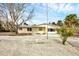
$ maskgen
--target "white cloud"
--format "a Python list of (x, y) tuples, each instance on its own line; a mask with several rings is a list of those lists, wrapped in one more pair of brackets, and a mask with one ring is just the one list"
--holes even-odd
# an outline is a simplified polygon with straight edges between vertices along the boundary
[(48, 4), (48, 7), (52, 9), (54, 11), (59, 12), (63, 12), (61, 11), (66, 12), (74, 11), (74, 7), (70, 4), (62, 3), (55, 3), (51, 4)]
[(58, 9), (58, 5), (56, 3), (50, 4), (52, 3), (48, 4), (48, 7), (56, 11)]
[[(53, 21), (51, 22), (57, 22), (59, 20), (63, 20), (66, 15), (70, 13), (78, 13), (79, 7), (79, 3), (78, 5), (70, 3), (48, 3), (48, 9), (49, 7), (48, 13), (49, 11), (49, 17), (48, 15), (49, 22)], [(37, 23), (42, 23), (46, 22), (46, 3), (43, 3), (39, 4), (35, 4), (36, 8), (36, 12), (34, 17), (33, 18), (33, 22), (39, 24)]]
[(74, 7), (70, 4), (68, 4), (64, 6), (61, 8), (61, 11), (74, 11)]
[[(79, 3), (77, 7), (76, 5), (75, 7), (70, 3), (48, 3), (48, 7), (52, 9), (53, 11), (60, 12), (68, 12), (75, 11), (76, 7), (78, 10), (79, 6), (78, 8), (79, 5)], [(46, 3), (38, 3), (40, 4), (36, 4), (42, 6), (44, 8), (46, 8)], [(36, 5), (35, 3), (34, 5)]]
[[(66, 4), (68, 3), (48, 3), (48, 8), (50, 8), (54, 11), (59, 12), (63, 12), (61, 11), (66, 12), (73, 11), (74, 9), (74, 8), (70, 3)], [(36, 5), (40, 5), (41, 7), (46, 8), (46, 3), (40, 3)], [(32, 4), (35, 5), (37, 4)]]

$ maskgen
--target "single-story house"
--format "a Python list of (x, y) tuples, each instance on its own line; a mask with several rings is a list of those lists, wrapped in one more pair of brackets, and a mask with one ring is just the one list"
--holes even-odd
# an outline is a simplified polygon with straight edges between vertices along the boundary
[(38, 24), (40, 25), (35, 25), (29, 26), (27, 25), (19, 26), (18, 31), (19, 34), (42, 34), (53, 33), (57, 33), (56, 29), (59, 28), (58, 26), (49, 24), (50, 25), (44, 24)]
[(18, 34), (30, 34), (28, 35), (32, 34), (32, 27), (27, 25), (22, 25), (18, 27)]

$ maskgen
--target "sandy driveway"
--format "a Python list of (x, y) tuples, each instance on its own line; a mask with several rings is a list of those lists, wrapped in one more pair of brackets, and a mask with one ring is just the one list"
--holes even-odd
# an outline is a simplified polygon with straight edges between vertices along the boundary
[(67, 42), (77, 49), (79, 50), (79, 37), (70, 37)]
[(68, 55), (79, 55), (79, 51), (67, 43), (66, 44), (65, 46), (61, 44), (61, 40), (59, 36), (60, 35), (55, 35), (57, 34), (50, 36), (49, 35), (49, 39), (45, 39), (48, 37), (44, 36), (0, 36), (0, 55), (14, 55), (12, 56), (18, 55), (22, 55), (31, 56), (29, 55), (34, 56), (35, 54), (35, 56), (39, 55), (37, 56), (47, 56), (45, 55), (49, 56), (53, 56), (56, 55), (54, 56), (61, 55), (63, 56), (64, 55), (68, 56), (66, 55), (70, 56)]

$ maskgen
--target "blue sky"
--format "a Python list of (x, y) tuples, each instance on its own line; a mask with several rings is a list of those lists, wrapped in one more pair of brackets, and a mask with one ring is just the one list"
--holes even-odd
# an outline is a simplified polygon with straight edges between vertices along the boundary
[[(73, 13), (77, 14), (79, 17), (79, 4), (77, 3), (48, 3), (48, 20), (50, 23), (53, 22), (57, 22), (59, 20), (63, 20), (64, 19), (66, 15)], [(34, 7), (35, 8), (34, 15), (35, 15), (31, 20), (31, 21), (33, 24), (37, 24), (46, 23), (47, 22), (46, 15), (46, 4), (44, 3), (35, 3), (37, 4), (32, 3), (31, 5), (32, 5), (30, 8), (29, 6), (29, 10), (31, 7)]]

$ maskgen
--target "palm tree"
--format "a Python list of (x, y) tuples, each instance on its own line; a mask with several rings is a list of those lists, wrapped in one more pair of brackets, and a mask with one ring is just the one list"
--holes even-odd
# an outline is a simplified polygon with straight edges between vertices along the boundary
[(66, 42), (68, 37), (72, 36), (74, 33), (74, 28), (78, 23), (77, 15), (75, 14), (70, 14), (66, 16), (64, 20), (65, 20), (64, 23), (64, 24), (59, 31), (59, 33), (62, 37), (63, 39), (62, 40), (62, 44), (65, 45), (65, 41)]
[(64, 23), (67, 27), (75, 27), (75, 25), (76, 25), (78, 21), (77, 16), (76, 14), (68, 14), (70, 15), (66, 16), (64, 20), (65, 20)]
[(76, 24), (77, 27), (79, 27), (79, 19), (76, 20), (78, 20)]

